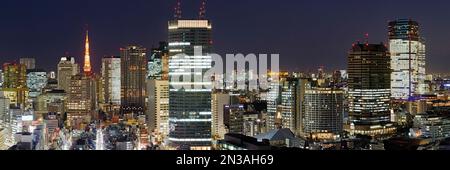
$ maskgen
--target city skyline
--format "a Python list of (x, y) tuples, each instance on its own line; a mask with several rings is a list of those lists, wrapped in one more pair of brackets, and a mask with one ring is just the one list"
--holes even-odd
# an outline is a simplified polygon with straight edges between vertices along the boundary
[[(216, 1), (208, 1), (206, 16), (215, 23), (214, 35), (213, 39), (216, 52), (220, 54), (241, 52), (245, 54), (250, 53), (280, 53), (281, 69), (291, 71), (314, 71), (320, 66), (325, 66), (326, 71), (346, 68), (345, 58), (349, 50), (348, 45), (358, 40), (364, 40), (364, 33), (369, 33), (371, 42), (382, 42), (387, 43), (388, 39), (386, 24), (390, 21), (400, 18), (410, 18), (419, 22), (421, 27), (421, 35), (425, 37), (428, 48), (427, 53), (427, 69), (429, 73), (438, 72), (448, 72), (445, 65), (446, 57), (450, 52), (445, 46), (448, 37), (438, 33), (445, 31), (449, 24), (438, 22), (440, 17), (445, 18), (446, 14), (439, 13), (448, 2), (439, 2), (423, 6), (418, 3), (410, 3), (405, 5), (403, 1), (390, 2), (390, 6), (386, 7), (378, 4), (370, 4), (371, 8), (350, 10), (359, 5), (353, 1), (348, 1), (338, 4), (327, 1), (312, 2), (308, 1), (282, 3), (265, 1), (255, 4), (247, 1), (228, 3)], [(132, 12), (126, 13), (114, 13), (105, 11), (116, 11), (122, 7), (118, 0), (106, 4), (99, 2), (56, 2), (48, 0), (37, 3), (6, 2), (1, 11), (8, 13), (8, 18), (4, 18), (5, 26), (0, 29), (3, 38), (0, 42), (0, 50), (1, 62), (7, 62), (18, 61), (20, 57), (35, 57), (37, 66), (48, 71), (56, 71), (56, 66), (59, 58), (67, 53), (71, 56), (75, 56), (77, 64), (83, 63), (85, 24), (89, 24), (91, 52), (91, 61), (95, 72), (99, 72), (103, 56), (119, 55), (119, 47), (135, 44), (148, 48), (156, 47), (159, 41), (166, 41), (167, 33), (165, 29), (168, 20), (172, 18), (175, 1), (155, 2), (147, 2), (139, 1), (122, 6)], [(183, 18), (193, 18), (196, 14), (200, 1), (183, 2)], [(139, 26), (114, 27), (118, 23), (134, 23), (143, 25)], [(236, 11), (241, 11), (247, 15), (240, 17), (235, 17), (240, 13), (223, 10), (230, 6)], [(71, 13), (64, 13), (57, 15), (61, 10), (74, 11)], [(400, 6), (407, 6), (411, 9), (422, 9), (420, 10), (405, 10)], [(355, 15), (359, 10), (364, 10), (367, 14)], [(50, 11), (40, 11), (45, 7), (52, 7)], [(329, 47), (329, 50), (318, 50), (324, 46)], [(259, 11), (274, 10), (266, 14)], [(305, 27), (305, 23), (312, 25)], [(268, 38), (272, 41), (263, 41)]]

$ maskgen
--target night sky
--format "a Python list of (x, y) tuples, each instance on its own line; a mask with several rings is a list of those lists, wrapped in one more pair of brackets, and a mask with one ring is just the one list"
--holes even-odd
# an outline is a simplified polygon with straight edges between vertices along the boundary
[[(387, 21), (402, 18), (412, 18), (421, 24), (422, 35), (427, 41), (427, 69), (433, 72), (449, 72), (450, 54), (450, 1), (442, 0), (374, 0), (370, 1), (364, 0), (208, 0), (207, 15), (213, 22), (214, 47), (217, 53), (279, 53), (283, 69), (304, 71), (313, 70), (322, 65), (328, 71), (335, 69), (345, 69), (347, 53), (353, 42), (364, 39), (364, 34), (369, 33), (371, 43), (387, 42)], [(2, 0), (0, 6), (0, 63), (18, 60), (19, 57), (36, 57), (38, 67), (54, 71), (61, 56), (67, 53), (77, 57), (77, 62), (82, 63), (85, 24), (89, 25), (91, 43), (91, 60), (98, 72), (103, 55), (118, 55), (120, 47), (132, 44), (139, 44), (148, 48), (156, 46), (158, 42), (167, 38), (167, 20), (172, 18), (175, 0)], [(200, 0), (183, 0), (183, 17), (188, 18), (197, 17)]]

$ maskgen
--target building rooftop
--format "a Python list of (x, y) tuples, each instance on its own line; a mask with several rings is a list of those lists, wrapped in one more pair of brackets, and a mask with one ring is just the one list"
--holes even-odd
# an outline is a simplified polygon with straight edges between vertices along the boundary
[(291, 139), (295, 138), (295, 136), (293, 132), (289, 129), (285, 128), (284, 129), (280, 129), (272, 130), (266, 133), (257, 135), (254, 137), (258, 139), (258, 141), (261, 141), (265, 139), (272, 141), (283, 140), (287, 139)]

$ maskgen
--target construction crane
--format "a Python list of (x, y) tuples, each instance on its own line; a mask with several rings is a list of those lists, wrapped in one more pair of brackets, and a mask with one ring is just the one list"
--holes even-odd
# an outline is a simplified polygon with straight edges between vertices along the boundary
[(205, 19), (206, 11), (206, 1), (208, 0), (202, 0), (199, 11), (199, 19)]

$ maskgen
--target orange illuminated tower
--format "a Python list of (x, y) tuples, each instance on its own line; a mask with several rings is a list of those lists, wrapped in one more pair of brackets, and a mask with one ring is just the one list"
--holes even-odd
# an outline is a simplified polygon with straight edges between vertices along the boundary
[(90, 53), (89, 38), (89, 34), (87, 30), (86, 33), (85, 48), (84, 65), (83, 70), (86, 75), (90, 75), (92, 74), (92, 70), (90, 60)]

